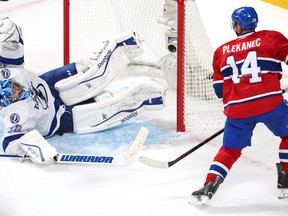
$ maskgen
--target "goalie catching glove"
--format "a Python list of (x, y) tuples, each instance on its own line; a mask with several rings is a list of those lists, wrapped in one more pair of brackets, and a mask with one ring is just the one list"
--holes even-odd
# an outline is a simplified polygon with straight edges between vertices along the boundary
[(56, 149), (48, 143), (38, 131), (34, 129), (30, 131), (24, 135), (20, 138), (20, 146), (23, 150), (25, 153), (25, 157), (28, 157), (32, 161), (37, 164), (46, 165), (54, 164), (57, 161), (58, 153)]

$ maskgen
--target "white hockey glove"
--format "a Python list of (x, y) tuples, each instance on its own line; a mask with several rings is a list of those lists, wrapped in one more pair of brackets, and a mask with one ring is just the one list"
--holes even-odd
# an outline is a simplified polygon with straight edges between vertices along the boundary
[(20, 40), (22, 40), (22, 32), (21, 27), (16, 25), (12, 20), (7, 17), (5, 18), (0, 19), (0, 45), (4, 47), (11, 50), (15, 50), (18, 49)]
[(34, 163), (44, 165), (49, 165), (53, 164), (57, 161), (58, 153), (56, 149), (48, 143), (38, 131), (34, 129), (34, 130), (30, 131), (20, 138), (20, 146), (23, 150), (25, 152), (25, 156), (28, 156)]

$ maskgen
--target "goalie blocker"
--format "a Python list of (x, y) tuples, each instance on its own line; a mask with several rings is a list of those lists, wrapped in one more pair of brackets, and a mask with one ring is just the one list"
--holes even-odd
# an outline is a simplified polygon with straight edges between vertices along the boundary
[(10, 18), (6, 17), (1, 19), (0, 20), (0, 68), (17, 67), (23, 67), (24, 63), (24, 45), (22, 31), (20, 26), (15, 24)]

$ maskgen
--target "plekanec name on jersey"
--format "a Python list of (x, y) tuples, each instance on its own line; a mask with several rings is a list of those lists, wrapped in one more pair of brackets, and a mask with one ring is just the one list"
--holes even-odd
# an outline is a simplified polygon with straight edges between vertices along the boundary
[(255, 40), (251, 41), (247, 41), (241, 42), (235, 45), (229, 45), (223, 46), (223, 55), (227, 53), (234, 52), (238, 52), (252, 48), (261, 46), (261, 40), (262, 39), (258, 38)]

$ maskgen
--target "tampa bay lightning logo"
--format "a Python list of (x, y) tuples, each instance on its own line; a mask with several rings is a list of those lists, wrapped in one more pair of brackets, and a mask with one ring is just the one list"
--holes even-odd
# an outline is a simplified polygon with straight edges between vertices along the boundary
[(11, 73), (11, 71), (9, 69), (5, 68), (6, 69), (2, 69), (1, 72), (2, 75), (4, 79), (8, 79), (10, 77)]
[(31, 84), (33, 95), (33, 99), (36, 103), (34, 108), (39, 109), (40, 105), (45, 111), (48, 107), (48, 94), (46, 89), (44, 85), (40, 83), (35, 87)]
[(10, 115), (10, 122), (14, 124), (16, 124), (20, 121), (20, 117), (19, 114), (15, 113), (14, 113)]

